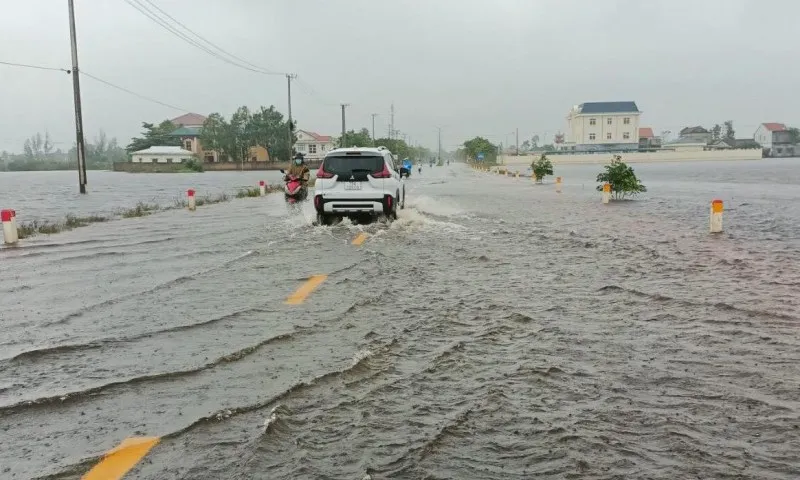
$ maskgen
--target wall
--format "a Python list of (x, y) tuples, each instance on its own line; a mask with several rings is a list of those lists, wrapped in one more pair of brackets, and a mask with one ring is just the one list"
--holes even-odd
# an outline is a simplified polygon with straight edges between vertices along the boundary
[[(166, 164), (170, 163), (181, 163), (192, 159), (193, 156), (176, 154), (139, 154), (132, 156), (131, 161), (137, 163), (153, 163), (154, 159), (156, 163), (162, 163)], [(172, 159), (172, 162), (167, 162), (167, 158)]]
[[(600, 145), (605, 144), (630, 143), (638, 146), (639, 134), (639, 121), (640, 113), (629, 113), (597, 114), (574, 114), (568, 119), (569, 129), (567, 141), (579, 144), (595, 144)], [(595, 140), (590, 140), (589, 136), (593, 132), (596, 136)], [(624, 124), (624, 118), (630, 118), (630, 124)], [(590, 124), (591, 118), (596, 120), (595, 126)], [(623, 138), (626, 131), (629, 135), (628, 139)], [(607, 138), (610, 133), (612, 138)], [(610, 118), (611, 124), (607, 124)]]
[[(622, 160), (627, 163), (685, 162), (698, 161), (756, 160), (762, 160), (762, 149), (727, 150), (705, 151), (669, 151), (647, 152), (632, 152), (622, 154)], [(600, 154), (547, 154), (553, 164), (605, 164), (611, 160), (613, 154), (604, 153)], [(505, 156), (501, 157), (503, 163), (509, 165), (529, 166), (538, 156)]]
[[(179, 163), (170, 164), (162, 163), (155, 164), (151, 163), (115, 162), (113, 166), (113, 171), (133, 173), (175, 173), (183, 170), (184, 166)], [(243, 164), (239, 162), (218, 162), (216, 163), (204, 163), (203, 167), (205, 171), (274, 170), (285, 169), (289, 169), (289, 163), (247, 162)], [(306, 165), (313, 171), (319, 167), (319, 162), (306, 162)]]

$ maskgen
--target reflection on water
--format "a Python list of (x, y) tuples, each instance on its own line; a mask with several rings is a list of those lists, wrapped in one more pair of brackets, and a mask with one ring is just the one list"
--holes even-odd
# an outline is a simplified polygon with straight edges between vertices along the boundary
[[(27, 242), (22, 248), (0, 250), (0, 263), (15, 274), (0, 276), (0, 305), (4, 334), (0, 342), (0, 425), (15, 436), (0, 449), (3, 478), (27, 478), (50, 473), (56, 478), (79, 478), (100, 454), (131, 435), (159, 435), (165, 438), (129, 476), (142, 479), (297, 478), (528, 478), (797, 478), (798, 462), (800, 279), (800, 164), (785, 161), (635, 166), (650, 192), (639, 201), (602, 205), (591, 180), (598, 166), (556, 168), (565, 179), (562, 195), (545, 185), (473, 172), (459, 165), (430, 169), (408, 181), (408, 205), (392, 225), (314, 227), (311, 203), (289, 205), (280, 194), (205, 207), (193, 214), (171, 210), (143, 219), (121, 220)], [(285, 306), (282, 301), (310, 275), (330, 275), (302, 306)], [(726, 200), (725, 234), (707, 234), (709, 201), (717, 196)], [(360, 248), (349, 243), (361, 231), (370, 236)]]

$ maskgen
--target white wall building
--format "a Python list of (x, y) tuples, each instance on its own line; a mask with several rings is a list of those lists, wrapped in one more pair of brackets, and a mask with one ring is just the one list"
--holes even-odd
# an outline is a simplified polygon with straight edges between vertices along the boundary
[(327, 152), (335, 148), (334, 137), (317, 134), (318, 133), (302, 130), (297, 130), (296, 134), (297, 138), (295, 145), (297, 152), (304, 154), (306, 161), (322, 160)]
[(131, 161), (134, 163), (183, 163), (193, 158), (193, 153), (178, 146), (154, 146), (147, 149), (138, 151), (131, 153)]
[(577, 151), (628, 150), (637, 150), (639, 143), (639, 118), (641, 114), (635, 102), (630, 101), (620, 102), (589, 102), (574, 106), (567, 116), (568, 128), (565, 144)]

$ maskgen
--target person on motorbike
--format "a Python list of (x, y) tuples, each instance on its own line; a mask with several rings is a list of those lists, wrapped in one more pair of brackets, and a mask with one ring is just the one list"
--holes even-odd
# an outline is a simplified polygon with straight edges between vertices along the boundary
[(301, 155), (297, 155), (293, 161), (287, 173), (284, 178), (284, 181), (288, 181), (292, 175), (300, 179), (305, 185), (309, 180), (310, 176), (310, 172), (309, 168), (305, 165), (303, 157)]

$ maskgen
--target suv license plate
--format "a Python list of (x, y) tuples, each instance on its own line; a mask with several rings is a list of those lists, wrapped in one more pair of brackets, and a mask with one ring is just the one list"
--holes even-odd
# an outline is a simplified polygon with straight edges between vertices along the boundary
[(358, 182), (349, 182), (345, 184), (345, 190), (361, 190), (361, 184)]

